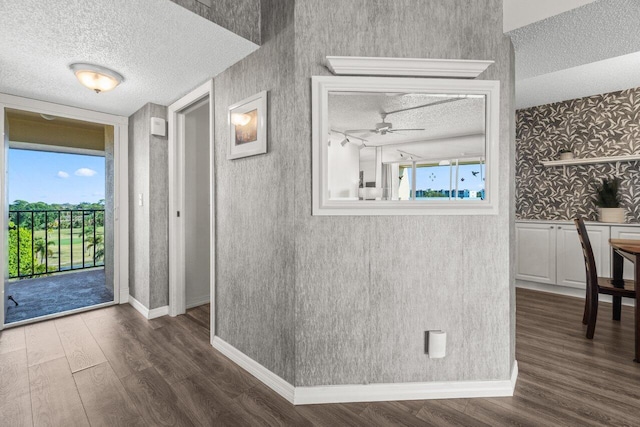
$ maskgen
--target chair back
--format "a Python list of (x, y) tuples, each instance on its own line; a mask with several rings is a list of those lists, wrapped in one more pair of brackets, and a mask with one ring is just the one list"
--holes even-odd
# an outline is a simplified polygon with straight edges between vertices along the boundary
[(584, 221), (580, 216), (574, 219), (577, 230), (579, 239), (582, 247), (585, 264), (587, 291), (587, 295), (595, 295), (597, 299), (598, 290), (597, 285), (598, 283), (596, 265), (591, 244), (589, 239)]

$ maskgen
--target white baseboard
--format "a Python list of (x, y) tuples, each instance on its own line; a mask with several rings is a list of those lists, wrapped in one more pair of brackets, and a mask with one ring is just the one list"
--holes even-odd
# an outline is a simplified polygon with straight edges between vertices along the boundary
[(215, 336), (212, 342), (212, 346), (266, 385), (290, 402), (294, 404), (294, 386), (243, 353), (217, 336)]
[(152, 309), (149, 310), (149, 315), (148, 319), (152, 319), (164, 316), (169, 314), (169, 306), (167, 305), (165, 306), (164, 306)]
[(195, 299), (194, 301), (186, 303), (186, 309), (188, 309), (202, 305), (210, 303), (210, 299), (211, 300), (209, 295), (208, 295)]
[(518, 373), (517, 360), (513, 366), (510, 380), (464, 381), (378, 384), (295, 387), (217, 336), (212, 341), (212, 346), (218, 350), (230, 359), (280, 395), (295, 405), (331, 403), (368, 402), (383, 401), (440, 399), (453, 398), (497, 397), (513, 396)]
[[(549, 293), (585, 299), (586, 294), (584, 289), (575, 288), (558, 285), (553, 285), (520, 280), (516, 280), (515, 285), (518, 288), (534, 290)], [(635, 300), (630, 298), (626, 298), (622, 297), (622, 305), (635, 306)], [(599, 302), (604, 302), (611, 303), (613, 298), (609, 295), (601, 295), (599, 297)]]
[(466, 381), (399, 383), (357, 385), (347, 385), (300, 387), (295, 388), (294, 405), (311, 404), (389, 401), (443, 399), (456, 398), (501, 397), (513, 396), (515, 386), (518, 374), (517, 362), (515, 362), (510, 380)]
[(169, 311), (168, 305), (156, 308), (151, 310), (146, 307), (140, 302), (130, 295), (129, 296), (129, 304), (139, 312), (147, 319), (152, 319), (166, 315), (168, 315)]

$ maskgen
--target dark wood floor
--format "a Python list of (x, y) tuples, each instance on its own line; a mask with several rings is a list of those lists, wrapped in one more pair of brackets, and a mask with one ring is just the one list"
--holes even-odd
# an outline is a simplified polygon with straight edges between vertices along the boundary
[(632, 309), (624, 306), (622, 323), (610, 321), (610, 305), (602, 304), (595, 339), (585, 340), (581, 323), (582, 300), (525, 290), (517, 290), (517, 355), (520, 373), (514, 398), (499, 398), (293, 406), (214, 350), (208, 343), (208, 306), (192, 309), (184, 316), (147, 321), (127, 304), (3, 331), (0, 336), (0, 426), (73, 426), (77, 425), (110, 426), (272, 425), (367, 426), (406, 425), (410, 426), (543, 425), (640, 425), (640, 365), (633, 363)]

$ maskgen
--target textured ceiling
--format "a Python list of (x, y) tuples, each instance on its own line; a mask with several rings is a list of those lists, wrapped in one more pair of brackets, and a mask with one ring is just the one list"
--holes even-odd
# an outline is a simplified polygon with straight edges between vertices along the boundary
[[(447, 100), (447, 98), (419, 94), (329, 93), (329, 127), (338, 132), (352, 131), (348, 134), (365, 139), (367, 146), (388, 146), (399, 160), (399, 150), (414, 154), (424, 159), (445, 159), (484, 154), (485, 98), (455, 99), (449, 102), (386, 115), (386, 122), (391, 122), (394, 129), (425, 129), (421, 131), (408, 131), (382, 135), (366, 131), (375, 128), (376, 123), (383, 121), (381, 114)], [(333, 138), (337, 141), (343, 139), (334, 133)], [(385, 161), (394, 161), (385, 155)], [(361, 140), (354, 139), (354, 144)]]
[(517, 86), (517, 97), (516, 108), (519, 109), (572, 99), (617, 91), (636, 87), (640, 87), (640, 52), (601, 61), (518, 81)]
[[(255, 50), (258, 46), (168, 0), (129, 1), (125, 0), (52, 0), (48, 1), (24, 0), (0, 0), (0, 92), (114, 114), (129, 116), (147, 102), (168, 105), (201, 83), (214, 76)], [(80, 85), (68, 67), (73, 62), (88, 62), (111, 68), (124, 76), (125, 82), (111, 92), (96, 94)]]
[(573, 9), (595, 1), (595, 0), (520, 0), (503, 0), (503, 23), (504, 31), (507, 32)]
[(620, 67), (631, 66), (636, 67), (636, 62), (626, 56), (640, 51), (640, 34), (638, 20), (640, 16), (640, 0), (599, 0), (594, 2), (507, 33), (511, 37), (516, 53), (516, 107), (520, 108), (597, 94), (607, 91), (639, 86), (640, 79), (632, 79), (630, 70)]
[(638, 21), (640, 17), (640, 0), (601, 0), (509, 32), (516, 52), (516, 79), (520, 80), (543, 74), (640, 51), (640, 34)]

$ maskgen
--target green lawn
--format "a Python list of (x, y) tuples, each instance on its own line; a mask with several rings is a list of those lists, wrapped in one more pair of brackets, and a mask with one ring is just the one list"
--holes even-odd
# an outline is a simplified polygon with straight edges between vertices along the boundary
[[(71, 265), (71, 249), (73, 246), (73, 264), (74, 268), (79, 268), (83, 266), (83, 240), (79, 229), (74, 229), (72, 237), (69, 229), (60, 229), (60, 265), (63, 270), (68, 269)], [(48, 241), (56, 244), (49, 246), (53, 254), (48, 256), (48, 266), (58, 268), (58, 229), (48, 232)], [(93, 247), (84, 252), (85, 262), (84, 267), (93, 266)], [(45, 239), (45, 230), (34, 230), (34, 240), (39, 237)], [(104, 237), (104, 227), (96, 227), (96, 236), (100, 235)], [(96, 265), (103, 265), (105, 260), (101, 259), (96, 262)]]

